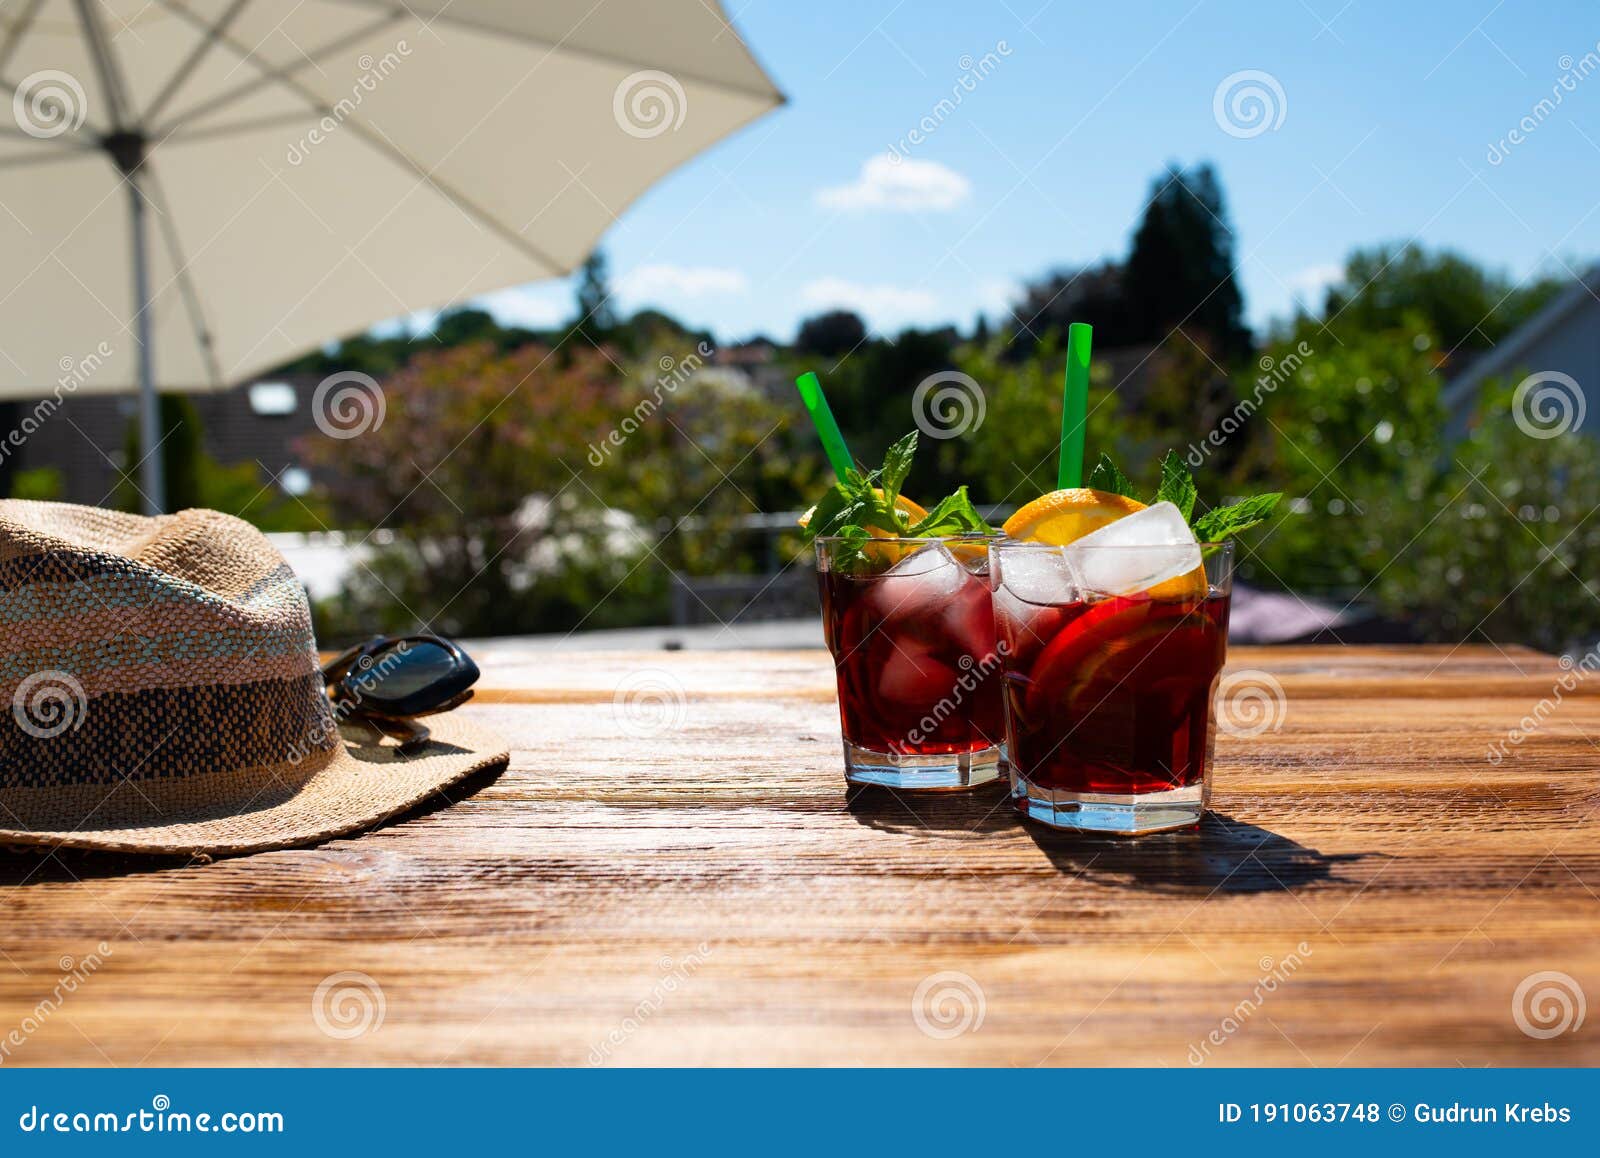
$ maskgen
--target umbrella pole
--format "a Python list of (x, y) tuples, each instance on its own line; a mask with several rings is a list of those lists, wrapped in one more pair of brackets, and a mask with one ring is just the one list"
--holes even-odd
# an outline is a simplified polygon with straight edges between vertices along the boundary
[(155, 389), (151, 329), (148, 258), (147, 205), (136, 165), (127, 175), (132, 246), (133, 292), (138, 350), (139, 408), (140, 487), (143, 512), (148, 515), (163, 514), (166, 498), (162, 464), (159, 400)]

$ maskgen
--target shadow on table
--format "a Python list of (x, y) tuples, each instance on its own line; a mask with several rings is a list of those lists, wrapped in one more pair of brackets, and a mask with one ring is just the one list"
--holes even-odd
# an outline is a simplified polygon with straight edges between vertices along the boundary
[(1104, 883), (1154, 891), (1241, 894), (1287, 892), (1333, 879), (1336, 866), (1362, 859), (1366, 854), (1327, 855), (1258, 826), (1212, 812), (1195, 828), (1132, 838), (1063, 832), (1030, 821), (1024, 825), (1032, 839), (1060, 871)]
[(868, 786), (850, 786), (845, 806), (858, 823), (881, 831), (955, 837), (985, 834), (1017, 828), (1022, 822), (1008, 800), (1006, 787), (998, 782), (972, 790), (943, 793), (915, 793)]
[[(223, 856), (213, 859), (185, 854), (133, 854), (60, 847), (0, 846), (0, 890), (50, 884), (179, 871), (198, 865), (246, 860), (250, 857), (295, 850), (264, 850), (260, 853)], [(429, 816), (464, 800), (501, 777), (507, 765), (499, 764), (478, 771), (448, 788), (368, 831), (379, 834)], [(345, 842), (361, 838), (365, 833), (359, 832), (305, 847), (309, 849), (323, 848), (337, 841)]]

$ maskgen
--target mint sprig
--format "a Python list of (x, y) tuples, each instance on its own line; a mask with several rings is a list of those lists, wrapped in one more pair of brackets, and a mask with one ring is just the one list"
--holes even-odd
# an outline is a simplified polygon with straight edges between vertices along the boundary
[(1219, 542), (1266, 520), (1273, 512), (1282, 497), (1282, 493), (1269, 493), (1248, 498), (1228, 506), (1214, 509), (1193, 522), (1193, 528), (1200, 542)]
[(807, 518), (806, 532), (813, 536), (832, 536), (846, 539), (837, 555), (862, 554), (860, 549), (871, 536), (869, 528), (899, 537), (936, 537), (969, 533), (992, 533), (993, 528), (981, 517), (963, 485), (933, 506), (924, 517), (913, 524), (900, 502), (901, 490), (910, 471), (919, 438), (915, 430), (891, 445), (880, 468), (866, 473), (853, 468), (820, 499)]
[(977, 510), (971, 501), (966, 486), (962, 485), (954, 492), (938, 502), (926, 517), (907, 529), (905, 533), (906, 537), (936, 537), (972, 533), (991, 533), (992, 529)]
[[(1169, 451), (1162, 462), (1160, 483), (1155, 494), (1147, 502), (1171, 501), (1183, 514), (1200, 543), (1220, 542), (1268, 519), (1284, 496), (1281, 492), (1257, 495), (1228, 506), (1217, 508), (1196, 516), (1197, 489), (1191, 474), (1177, 452)], [(1109, 456), (1103, 452), (1089, 479), (1089, 487), (1137, 499), (1141, 498), (1136, 488)]]

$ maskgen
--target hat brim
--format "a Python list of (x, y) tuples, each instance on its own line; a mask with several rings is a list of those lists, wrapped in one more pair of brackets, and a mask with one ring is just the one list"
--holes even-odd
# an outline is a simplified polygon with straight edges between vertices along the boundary
[[(362, 729), (345, 729), (344, 742), (329, 763), (280, 798), (238, 811), (216, 806), (187, 815), (168, 814), (147, 825), (96, 828), (87, 826), (57, 830), (0, 828), (0, 845), (41, 846), (152, 854), (220, 856), (303, 846), (368, 829), (423, 802), (479, 772), (507, 763), (510, 754), (501, 740), (467, 722), (459, 710), (419, 720), (431, 733), (427, 745), (413, 755), (401, 756), (394, 742), (362, 735)], [(0, 824), (13, 819), (0, 811)]]

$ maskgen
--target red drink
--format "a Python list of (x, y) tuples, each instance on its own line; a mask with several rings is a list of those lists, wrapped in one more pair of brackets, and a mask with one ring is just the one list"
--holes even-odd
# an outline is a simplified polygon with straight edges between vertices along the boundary
[(941, 541), (868, 544), (868, 558), (842, 566), (833, 540), (818, 539), (819, 571), (825, 638), (835, 660), (848, 780), (907, 788), (964, 788), (996, 778), (1003, 723), (995, 623), (982, 543), (965, 542), (954, 555)]
[(1212, 733), (1212, 700), (1225, 657), (1230, 594), (1226, 574), (1229, 558), (1225, 550), (1206, 570), (1222, 572), (1207, 594), (1165, 599), (1147, 592), (1104, 598), (1032, 602), (999, 585), (994, 594), (1000, 645), (1005, 659), (1004, 690), (1015, 801), (1024, 811), (1055, 826), (1135, 833), (1197, 822), (1208, 794)]

